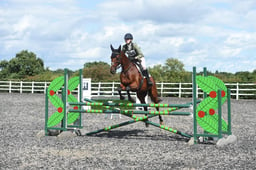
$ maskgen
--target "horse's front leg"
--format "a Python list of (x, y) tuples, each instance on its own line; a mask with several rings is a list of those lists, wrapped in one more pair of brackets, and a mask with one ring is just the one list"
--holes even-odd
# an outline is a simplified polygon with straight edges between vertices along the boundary
[(120, 97), (120, 100), (124, 100), (125, 98), (122, 94), (121, 92), (124, 91), (126, 91), (128, 96), (128, 100), (133, 103), (137, 102), (131, 97), (130, 91), (130, 87), (129, 86), (125, 86), (122, 84), (119, 85), (121, 86), (117, 89)]
[(121, 94), (122, 90), (125, 90), (125, 86), (122, 84), (119, 85), (121, 86), (117, 88), (118, 94), (119, 92), (120, 100), (124, 100), (125, 98), (122, 94), (122, 92)]
[(127, 90), (128, 100), (133, 103), (136, 103), (136, 101), (131, 97), (129, 88), (127, 88)]

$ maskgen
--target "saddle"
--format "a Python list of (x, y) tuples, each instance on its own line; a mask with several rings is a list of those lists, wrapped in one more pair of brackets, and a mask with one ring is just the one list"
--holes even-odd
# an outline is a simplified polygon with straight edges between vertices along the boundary
[(140, 62), (138, 61), (140, 60), (135, 59), (131, 60), (132, 62), (133, 63), (134, 63), (142, 77), (145, 78), (145, 76), (143, 74), (143, 68)]
[(151, 76), (148, 72), (144, 70), (142, 66), (140, 61), (137, 59), (132, 58), (134, 57), (129, 57), (130, 61), (135, 64), (136, 68), (138, 69), (139, 73), (142, 77), (138, 90), (139, 89), (142, 87), (144, 79), (146, 79), (148, 84), (148, 81)]
[(137, 59), (136, 61), (132, 61), (135, 65), (142, 76), (143, 77), (145, 77), (142, 72), (143, 70), (143, 68), (141, 64)]

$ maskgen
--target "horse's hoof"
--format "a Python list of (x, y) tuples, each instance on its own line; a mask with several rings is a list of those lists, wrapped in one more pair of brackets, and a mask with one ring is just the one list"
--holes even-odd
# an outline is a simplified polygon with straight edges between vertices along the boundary
[(120, 100), (124, 100), (125, 98), (126, 97), (122, 96), (121, 95)]
[(147, 124), (146, 122), (145, 125), (148, 129), (149, 126), (148, 122)]
[(160, 121), (160, 125), (164, 125), (164, 122), (162, 121)]

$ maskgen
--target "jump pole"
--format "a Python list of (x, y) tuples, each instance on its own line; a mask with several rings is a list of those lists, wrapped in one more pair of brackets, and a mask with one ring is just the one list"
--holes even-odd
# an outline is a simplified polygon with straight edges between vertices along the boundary
[[(89, 100), (85, 98), (84, 100), (87, 102), (82, 103), (78, 103), (80, 105), (91, 106), (116, 106), (121, 107), (119, 106), (130, 107), (175, 107), (184, 108), (188, 108), (192, 106), (192, 103), (182, 104), (153, 104), (155, 103), (151, 104), (147, 104), (133, 103), (113, 103), (103, 102), (105, 103), (101, 102), (95, 102), (91, 100)], [(71, 102), (68, 104), (72, 105), (77, 104), (77, 103), (73, 103)], [(197, 100), (194, 102), (199, 103), (200, 103), (201, 100)]]
[(193, 102), (192, 100), (193, 104), (193, 131), (194, 131), (193, 133), (194, 143), (197, 143), (197, 122), (196, 113), (197, 103), (196, 105), (197, 97), (197, 92), (196, 77), (196, 67), (193, 67), (192, 80), (193, 96), (192, 96), (193, 98)]

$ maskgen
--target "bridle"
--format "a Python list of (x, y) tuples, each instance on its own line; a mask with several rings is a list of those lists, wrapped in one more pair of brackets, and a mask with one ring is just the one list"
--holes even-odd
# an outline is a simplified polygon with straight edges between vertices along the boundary
[(112, 52), (111, 59), (117, 58), (116, 59), (116, 61), (115, 62), (111, 62), (111, 67), (115, 67), (116, 70), (120, 68), (121, 66), (121, 62), (120, 53), (118, 52)]

